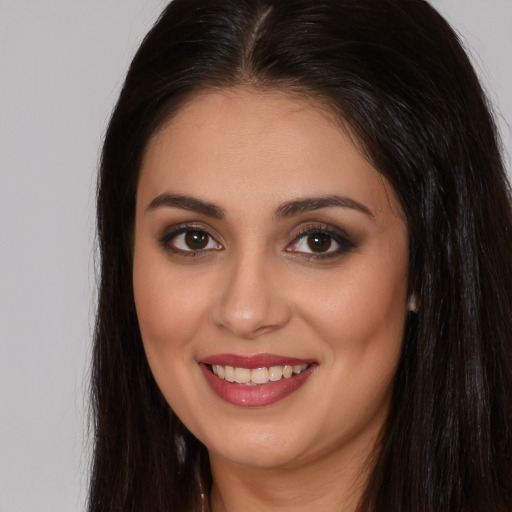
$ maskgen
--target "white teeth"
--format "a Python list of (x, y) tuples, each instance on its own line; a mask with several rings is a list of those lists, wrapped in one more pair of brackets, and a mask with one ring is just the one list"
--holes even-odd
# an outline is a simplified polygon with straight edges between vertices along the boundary
[(279, 366), (269, 367), (270, 381), (277, 381), (281, 379), (283, 374), (283, 370), (281, 366)]
[(269, 382), (270, 377), (268, 368), (257, 368), (259, 369), (255, 369), (251, 370), (251, 381), (256, 384), (264, 384), (268, 382)]
[(217, 365), (212, 365), (212, 370), (215, 375), (230, 382), (234, 382), (247, 385), (264, 384), (281, 380), (281, 378), (289, 378), (293, 375), (297, 375), (303, 372), (308, 367), (307, 363), (302, 365), (294, 365), (274, 366), (269, 368), (265, 367), (254, 369)]
[(225, 368), (225, 377), (223, 378), (229, 382), (234, 382), (235, 378), (235, 372), (233, 367), (227, 366)]
[(240, 368), (236, 367), (234, 371), (235, 381), (236, 382), (240, 384), (244, 384), (248, 383), (251, 379), (251, 370), (244, 368)]

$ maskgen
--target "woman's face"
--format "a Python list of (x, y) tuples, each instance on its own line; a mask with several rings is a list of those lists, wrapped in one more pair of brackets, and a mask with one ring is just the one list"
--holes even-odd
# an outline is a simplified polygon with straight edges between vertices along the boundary
[(154, 136), (145, 153), (137, 194), (133, 278), (138, 319), (149, 364), (162, 393), (181, 420), (207, 446), (211, 457), (254, 467), (283, 467), (328, 457), (366, 457), (387, 415), (407, 311), (408, 233), (394, 193), (383, 177), (367, 162), (353, 140), (319, 103), (286, 95), (240, 88), (199, 94)]

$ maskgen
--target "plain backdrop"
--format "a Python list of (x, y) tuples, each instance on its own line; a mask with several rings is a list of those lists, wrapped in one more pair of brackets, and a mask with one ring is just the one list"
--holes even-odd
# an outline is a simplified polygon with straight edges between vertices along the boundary
[[(144, 34), (167, 2), (159, 0), (0, 0), (0, 393), (0, 512), (63, 512), (84, 510), (90, 442), (87, 430), (87, 380), (94, 309), (94, 208), (95, 176), (103, 133), (131, 57)], [(505, 148), (512, 148), (512, 0), (431, 0), (432, 4), (445, 14), (464, 39), (495, 108)]]

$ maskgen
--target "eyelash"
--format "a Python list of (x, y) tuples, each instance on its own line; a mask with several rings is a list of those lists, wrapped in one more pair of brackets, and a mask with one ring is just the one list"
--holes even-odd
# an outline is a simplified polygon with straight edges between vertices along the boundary
[[(296, 233), (291, 243), (287, 245), (285, 252), (300, 255), (302, 259), (319, 261), (337, 257), (347, 252), (356, 247), (355, 245), (344, 232), (337, 230), (325, 225), (311, 225), (303, 228)], [(195, 258), (207, 256), (212, 251), (222, 250), (222, 246), (203, 226), (189, 225), (181, 225), (165, 235), (159, 240), (164, 249), (180, 256)], [(298, 244), (300, 240), (313, 234), (318, 234), (328, 236), (332, 242), (335, 242), (339, 247), (334, 250), (323, 253), (317, 253), (300, 251), (294, 252), (287, 247)], [(173, 246), (171, 242), (179, 236), (188, 232), (196, 232), (205, 235), (209, 240), (208, 244), (213, 240), (220, 248), (211, 249), (183, 250)]]

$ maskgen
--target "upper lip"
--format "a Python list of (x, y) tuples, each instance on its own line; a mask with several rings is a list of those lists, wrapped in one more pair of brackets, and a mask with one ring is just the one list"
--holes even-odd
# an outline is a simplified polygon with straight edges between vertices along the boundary
[(230, 366), (235, 367), (251, 369), (276, 366), (312, 364), (314, 361), (310, 359), (304, 359), (273, 354), (259, 354), (251, 356), (231, 354), (214, 354), (201, 359), (201, 363), (212, 365)]

